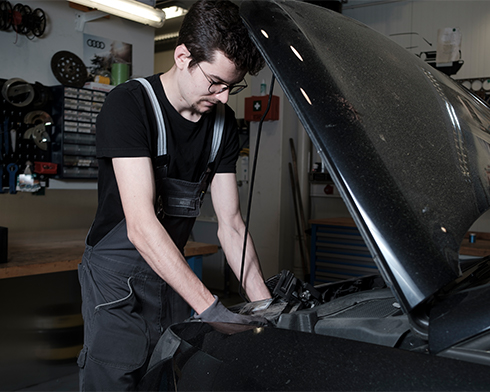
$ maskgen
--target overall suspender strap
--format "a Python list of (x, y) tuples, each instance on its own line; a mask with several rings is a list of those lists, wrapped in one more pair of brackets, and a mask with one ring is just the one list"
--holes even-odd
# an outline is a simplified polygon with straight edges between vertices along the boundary
[(133, 79), (139, 81), (143, 85), (146, 90), (152, 105), (154, 113), (156, 117), (158, 130), (158, 144), (157, 146), (158, 156), (165, 155), (167, 154), (166, 135), (166, 131), (162, 113), (158, 100), (150, 83), (146, 79), (142, 78)]
[(214, 124), (213, 138), (211, 151), (208, 163), (210, 163), (214, 161), (216, 157), (218, 150), (220, 146), (223, 132), (225, 119), (225, 107), (223, 103), (218, 103), (216, 109), (216, 116)]
[[(158, 156), (167, 155), (166, 131), (163, 117), (159, 102), (151, 85), (145, 78), (135, 78), (134, 80), (139, 81), (144, 87), (150, 99), (156, 117), (158, 129), (158, 147), (157, 145)], [(220, 146), (224, 129), (225, 115), (225, 105), (219, 102), (216, 109), (216, 116), (214, 124), (213, 137), (211, 151), (208, 164), (214, 161)]]

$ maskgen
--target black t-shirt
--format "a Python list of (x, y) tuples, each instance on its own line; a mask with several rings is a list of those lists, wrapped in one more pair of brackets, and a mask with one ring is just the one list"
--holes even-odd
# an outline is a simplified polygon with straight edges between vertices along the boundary
[[(88, 244), (93, 246), (99, 241), (124, 218), (124, 214), (112, 164), (112, 158), (121, 157), (149, 157), (153, 159), (157, 154), (157, 128), (155, 115), (146, 91), (139, 81), (131, 81), (120, 85), (110, 92), (97, 119), (96, 128), (96, 147), (99, 164), (98, 187), (98, 207), (95, 219), (88, 238)], [(167, 151), (170, 158), (168, 177), (197, 182), (206, 169), (211, 149), (215, 114), (215, 110), (202, 116), (198, 122), (192, 122), (182, 117), (169, 102), (165, 94), (160, 78), (160, 73), (147, 78), (154, 90), (163, 113), (167, 137)], [(233, 110), (226, 105), (226, 116), (222, 142), (215, 160), (214, 171), (218, 173), (235, 173), (239, 149), (237, 126)]]

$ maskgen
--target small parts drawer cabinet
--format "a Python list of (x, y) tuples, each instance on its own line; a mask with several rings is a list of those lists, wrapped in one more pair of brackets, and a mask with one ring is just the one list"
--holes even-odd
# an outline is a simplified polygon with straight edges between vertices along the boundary
[(58, 176), (65, 179), (96, 179), (98, 175), (98, 163), (96, 157), (95, 139), (96, 140), (95, 122), (105, 100), (107, 92), (88, 89), (62, 86), (54, 86), (53, 91), (54, 95), (53, 118), (58, 131), (56, 139), (53, 145), (53, 161), (59, 165)]

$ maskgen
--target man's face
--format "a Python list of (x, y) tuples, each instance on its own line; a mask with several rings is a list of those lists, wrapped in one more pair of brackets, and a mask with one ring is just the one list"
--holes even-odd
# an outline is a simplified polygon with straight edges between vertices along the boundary
[(208, 112), (219, 102), (226, 103), (229, 98), (229, 87), (241, 82), (245, 76), (245, 72), (237, 70), (233, 62), (228, 59), (221, 52), (217, 51), (212, 62), (202, 62), (192, 68), (188, 68), (189, 78), (187, 85), (183, 94), (184, 98), (191, 107), (194, 112), (201, 114)]

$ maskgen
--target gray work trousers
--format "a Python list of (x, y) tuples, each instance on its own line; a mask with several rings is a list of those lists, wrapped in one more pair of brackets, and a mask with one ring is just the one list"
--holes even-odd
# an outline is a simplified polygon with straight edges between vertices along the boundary
[(127, 238), (126, 225), (124, 220), (105, 237), (93, 247), (87, 245), (79, 270), (79, 278), (82, 290), (82, 313), (84, 321), (84, 345), (78, 359), (80, 370), (80, 391), (123, 391), (136, 390), (138, 382), (144, 375), (154, 348), (160, 337), (168, 326), (189, 318), (191, 310), (187, 303), (151, 269)]

